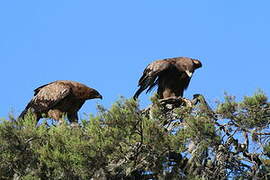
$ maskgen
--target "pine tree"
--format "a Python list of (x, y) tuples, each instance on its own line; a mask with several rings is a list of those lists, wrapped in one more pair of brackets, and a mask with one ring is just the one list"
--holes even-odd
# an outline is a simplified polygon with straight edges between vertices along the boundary
[(36, 125), (35, 119), (30, 114), (23, 120), (17, 120), (12, 117), (7, 120), (1, 120), (0, 127), (0, 179), (113, 179), (169, 179), (238, 179), (270, 179), (270, 149), (269, 138), (270, 104), (265, 94), (259, 91), (252, 96), (243, 98), (239, 103), (233, 96), (225, 95), (224, 101), (219, 103), (212, 109), (207, 103), (202, 95), (195, 95), (193, 100), (181, 99), (168, 99), (160, 101), (155, 97), (151, 98), (153, 103), (149, 108), (141, 110), (137, 101), (122, 98), (113, 104), (111, 108), (107, 109), (99, 105), (97, 116), (90, 115), (88, 119), (82, 120), (78, 127), (73, 127), (68, 124), (56, 125), (47, 123), (47, 118), (40, 124)]

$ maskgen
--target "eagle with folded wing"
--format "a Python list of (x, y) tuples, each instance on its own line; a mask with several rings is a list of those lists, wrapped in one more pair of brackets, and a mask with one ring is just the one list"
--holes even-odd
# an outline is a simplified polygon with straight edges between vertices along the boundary
[(34, 90), (34, 97), (30, 101), (24, 110), (20, 115), (19, 118), (24, 118), (26, 114), (30, 111), (35, 117), (38, 121), (41, 117), (50, 118), (57, 120), (61, 122), (65, 114), (70, 122), (78, 122), (78, 117), (77, 113), (82, 106), (86, 100), (97, 98), (103, 98), (98, 91), (85, 85), (78, 82), (71, 81), (65, 80), (60, 80), (58, 81), (52, 82), (48, 84), (41, 86)]
[(202, 66), (201, 62), (199, 60), (186, 57), (178, 57), (176, 58), (170, 58), (161, 60), (157, 60), (149, 64), (145, 69), (141, 78), (140, 79), (138, 84), (139, 88), (136, 92), (133, 98), (137, 99), (142, 92), (147, 88), (147, 93), (151, 91), (155, 86), (158, 86), (157, 93), (159, 98), (161, 99), (175, 97), (182, 97), (184, 91), (188, 86), (194, 71)]

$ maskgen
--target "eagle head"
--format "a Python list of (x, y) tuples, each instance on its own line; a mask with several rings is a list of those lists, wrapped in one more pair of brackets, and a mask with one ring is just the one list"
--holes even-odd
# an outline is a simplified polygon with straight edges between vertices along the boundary
[(96, 90), (95, 89), (91, 89), (90, 93), (89, 93), (90, 95), (90, 99), (100, 98), (101, 100), (103, 98), (101, 94)]
[(201, 67), (202, 67), (202, 65), (200, 61), (196, 59), (191, 59), (193, 65), (191, 66), (186, 66), (186, 68), (185, 73), (191, 78), (195, 70)]

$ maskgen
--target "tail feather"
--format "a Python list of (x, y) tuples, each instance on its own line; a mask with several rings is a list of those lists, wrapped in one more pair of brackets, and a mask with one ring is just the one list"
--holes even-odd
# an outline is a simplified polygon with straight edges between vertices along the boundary
[(24, 118), (28, 111), (28, 108), (25, 108), (21, 113), (18, 118), (19, 119), (24, 119)]
[(140, 87), (136, 92), (134, 96), (133, 97), (134, 100), (138, 99), (139, 96), (144, 89), (145, 88)]
[(22, 119), (21, 120), (25, 118), (29, 117), (33, 118), (32, 117), (36, 119), (37, 121), (41, 118), (39, 114), (40, 113), (37, 113), (34, 109), (30, 107), (31, 108), (25, 108), (19, 116), (18, 119)]
[(18, 118), (19, 119), (24, 119), (25, 116), (30, 112), (33, 114), (35, 114), (35, 110), (32, 106), (32, 99), (27, 105), (26, 107), (21, 113)]
[(157, 84), (156, 77), (158, 76), (149, 76), (144, 74), (144, 76), (140, 79), (139, 84), (140, 88), (138, 89), (133, 97), (135, 99), (137, 99), (141, 93), (142, 92), (146, 89), (147, 89), (147, 92), (146, 93), (150, 92)]

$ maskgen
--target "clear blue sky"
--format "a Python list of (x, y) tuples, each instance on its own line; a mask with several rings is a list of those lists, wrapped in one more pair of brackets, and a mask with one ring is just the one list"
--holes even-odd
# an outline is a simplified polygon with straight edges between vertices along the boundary
[[(147, 64), (154, 60), (170, 57), (185, 56), (201, 59), (203, 66), (194, 75), (189, 88), (184, 96), (191, 98), (194, 93), (204, 94), (211, 103), (222, 98), (225, 91), (237, 96), (252, 95), (259, 87), (270, 95), (269, 77), (270, 57), (270, 1), (266, 0), (255, 1), (247, 0), (172, 0), (168, 1), (154, 0), (139, 0), (133, 1), (121, 0), (100, 0), (96, 1), (84, 0), (48, 0), (44, 1), (30, 0), (26, 1), (16, 0), (0, 1), (0, 58), (1, 66), (0, 77), (1, 83), (0, 104), (0, 117), (7, 117), (8, 113), (12, 111), (18, 115), (33, 95), (33, 89), (39, 86), (55, 80), (73, 80), (81, 82), (100, 91), (105, 99), (88, 101), (80, 111), (80, 118), (85, 113), (96, 112), (95, 107), (98, 102), (108, 108), (120, 95), (131, 97), (136, 90), (138, 80)], [(150, 95), (141, 95), (141, 101), (142, 107), (148, 105)]]

